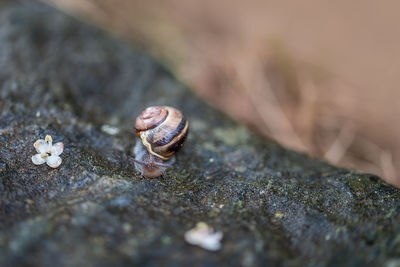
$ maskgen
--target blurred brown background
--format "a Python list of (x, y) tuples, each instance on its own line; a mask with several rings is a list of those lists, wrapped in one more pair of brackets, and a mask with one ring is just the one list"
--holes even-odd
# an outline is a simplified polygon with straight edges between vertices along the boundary
[(334, 1), (323, 0), (283, 1), (251, 0), (247, 1), (209, 0), (196, 1), (160, 0), (149, 1), (143, 0), (45, 0), (50, 3), (85, 20), (90, 21), (145, 48), (161, 60), (182, 80), (217, 107), (225, 111), (260, 134), (274, 139), (286, 146), (325, 159), (334, 164), (374, 173), (384, 177), (389, 182), (400, 187), (400, 141), (397, 137), (400, 133), (400, 127), (397, 121), (400, 116), (400, 107), (397, 103), (399, 96), (400, 70), (400, 17), (398, 13), (400, 2), (392, 0), (382, 1), (362, 0), (346, 1), (342, 0)]

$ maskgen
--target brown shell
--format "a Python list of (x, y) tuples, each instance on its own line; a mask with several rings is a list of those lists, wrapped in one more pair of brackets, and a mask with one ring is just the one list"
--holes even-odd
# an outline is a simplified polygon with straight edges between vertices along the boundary
[(154, 106), (153, 107), (149, 107), (144, 110), (136, 119), (135, 123), (135, 127), (137, 132), (147, 130), (155, 128), (157, 126), (165, 120), (168, 114), (167, 108)]
[(143, 145), (147, 148), (148, 152), (164, 160), (170, 159), (183, 145), (187, 136), (189, 123), (188, 122), (180, 111), (174, 108), (166, 106), (159, 107), (148, 107), (136, 120), (135, 126), (137, 135), (142, 139)]

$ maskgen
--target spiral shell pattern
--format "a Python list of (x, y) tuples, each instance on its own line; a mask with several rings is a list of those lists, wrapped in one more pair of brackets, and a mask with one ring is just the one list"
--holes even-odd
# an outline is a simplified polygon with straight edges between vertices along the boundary
[(147, 149), (149, 153), (162, 159), (167, 160), (171, 158), (183, 145), (187, 136), (189, 123), (188, 122), (180, 111), (174, 108), (166, 106), (159, 106), (157, 107), (149, 107), (144, 110), (141, 115), (137, 118), (135, 123), (136, 133), (141, 139), (143, 144)]

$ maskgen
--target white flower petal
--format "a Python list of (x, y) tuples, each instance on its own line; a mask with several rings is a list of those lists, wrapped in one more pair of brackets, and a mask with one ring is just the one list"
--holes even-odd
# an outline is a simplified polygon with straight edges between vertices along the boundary
[(46, 159), (43, 159), (41, 156), (41, 154), (37, 154), (31, 157), (32, 161), (35, 165), (40, 165), (46, 162)]
[(213, 229), (206, 224), (202, 222), (201, 222), (196, 225), (196, 227), (186, 232), (184, 236), (185, 240), (190, 244), (199, 246), (206, 250), (215, 251), (221, 249), (221, 240), (223, 237), (223, 233), (221, 232), (214, 232)]
[(45, 141), (49, 143), (51, 147), (53, 139), (52, 138), (50, 135), (46, 135), (45, 137)]
[(58, 156), (54, 155), (47, 157), (46, 160), (47, 165), (53, 168), (57, 168), (62, 163), (62, 159)]
[(220, 249), (221, 248), (221, 244), (220, 242), (222, 238), (222, 233), (220, 232), (216, 232), (218, 233), (211, 234), (206, 238), (201, 241), (198, 245), (205, 249), (212, 251), (216, 251)]
[(48, 151), (50, 148), (49, 144), (44, 140), (42, 139), (37, 140), (34, 144), (34, 146), (35, 148), (38, 153), (44, 153), (48, 152)]
[(64, 147), (64, 144), (61, 142), (59, 142), (55, 144), (51, 147), (51, 151), (50, 152), (52, 156), (56, 156), (60, 155), (63, 151)]

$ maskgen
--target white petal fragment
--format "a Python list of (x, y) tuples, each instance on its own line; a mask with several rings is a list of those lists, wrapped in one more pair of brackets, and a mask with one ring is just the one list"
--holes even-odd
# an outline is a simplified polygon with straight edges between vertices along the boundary
[(63, 151), (64, 147), (64, 144), (61, 142), (59, 142), (55, 144), (51, 147), (51, 151), (50, 152), (52, 156), (56, 156), (60, 155)]
[(213, 229), (206, 224), (202, 222), (201, 222), (196, 225), (196, 227), (186, 232), (184, 236), (185, 240), (190, 244), (199, 246), (206, 250), (215, 251), (221, 249), (221, 243), (220, 243), (223, 236), (223, 232), (214, 232)]
[(221, 249), (221, 245), (220, 241), (222, 238), (222, 232), (218, 232), (211, 234), (199, 245), (203, 248), (207, 250), (214, 251), (220, 250)]
[(46, 159), (43, 159), (41, 156), (41, 154), (37, 154), (31, 157), (32, 161), (35, 165), (40, 165), (46, 162)]
[(53, 168), (56, 168), (60, 166), (62, 162), (62, 159), (57, 155), (54, 155), (47, 157), (46, 160), (47, 165)]
[(102, 131), (110, 135), (115, 135), (119, 133), (120, 131), (120, 129), (116, 127), (108, 125), (102, 125), (101, 128)]
[(49, 148), (50, 148), (48, 143), (44, 140), (42, 139), (37, 140), (34, 144), (34, 146), (37, 152), (40, 153), (44, 153), (48, 152)]

